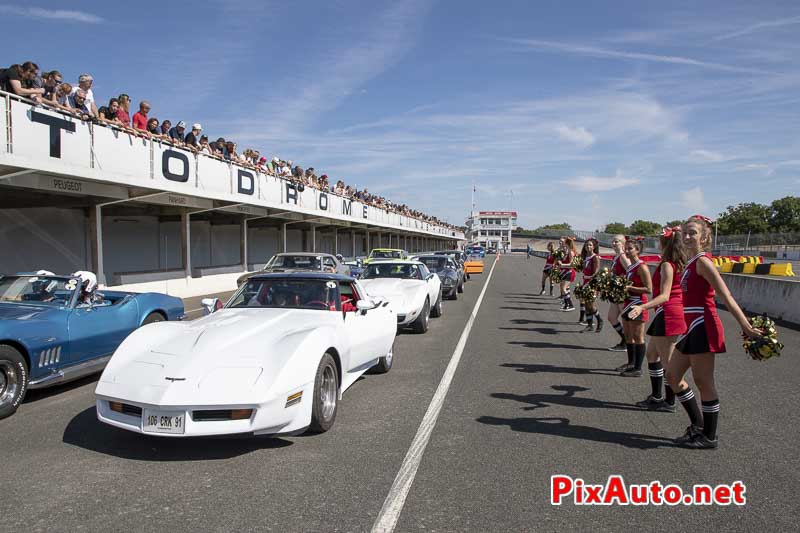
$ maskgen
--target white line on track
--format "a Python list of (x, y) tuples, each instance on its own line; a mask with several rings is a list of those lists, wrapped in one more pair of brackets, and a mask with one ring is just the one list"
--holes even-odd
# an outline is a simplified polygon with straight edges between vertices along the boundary
[(456, 370), (458, 366), (471, 330), (492, 276), (495, 267), (498, 262), (497, 257), (494, 263), (451, 357), (450, 361), (439, 384), (395, 479), (372, 529), (372, 533), (390, 533), (394, 530), (403, 508), (407, 496), (412, 485), (424, 452), (436, 423)]

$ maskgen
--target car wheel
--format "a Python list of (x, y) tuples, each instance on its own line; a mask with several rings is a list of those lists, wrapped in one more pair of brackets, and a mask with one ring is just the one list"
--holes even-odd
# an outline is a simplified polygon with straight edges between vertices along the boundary
[(157, 322), (165, 321), (167, 319), (159, 312), (153, 312), (148, 314), (144, 321), (143, 321), (142, 325), (145, 325)]
[(464, 291), (464, 279), (460, 280), (458, 285), (457, 288), (457, 292), (459, 293), (463, 293)]
[(421, 334), (427, 332), (429, 324), (430, 306), (429, 300), (426, 298), (421, 314), (417, 318), (412, 324), (413, 332)]
[(443, 308), (442, 310), (443, 302), (442, 304), (443, 298), (443, 293), (441, 289), (440, 289), (437, 300), (432, 308), (430, 313), (431, 317), (437, 318), (442, 316)]
[(380, 358), (377, 364), (373, 368), (375, 373), (380, 374), (384, 374), (389, 372), (392, 367), (393, 361), (393, 354), (395, 343), (395, 341), (393, 341), (392, 345), (386, 355)]
[(466, 275), (466, 279), (469, 280), (471, 279), (471, 276), (468, 272)]
[(24, 358), (20, 352), (11, 346), (0, 345), (0, 419), (8, 417), (15, 413), (18, 407), (24, 399), (28, 385), (28, 369)]
[(448, 299), (453, 300), (457, 300), (458, 298), (458, 292), (457, 288), (454, 288), (450, 294), (449, 293)]
[(320, 361), (315, 378), (311, 422), (309, 426), (309, 432), (316, 433), (322, 433), (329, 430), (334, 425), (338, 406), (338, 395), (339, 389), (337, 368), (333, 358), (329, 353), (325, 353)]

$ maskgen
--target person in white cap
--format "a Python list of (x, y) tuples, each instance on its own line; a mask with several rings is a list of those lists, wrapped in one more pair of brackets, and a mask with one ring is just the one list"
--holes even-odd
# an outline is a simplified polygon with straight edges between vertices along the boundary
[(184, 141), (187, 146), (199, 149), (199, 142), (200, 134), (202, 130), (201, 124), (197, 123), (192, 124), (192, 129), (189, 134), (186, 135)]
[(169, 129), (168, 134), (173, 143), (180, 145), (184, 144), (183, 143), (184, 135), (186, 124), (185, 122), (181, 120), (173, 127)]

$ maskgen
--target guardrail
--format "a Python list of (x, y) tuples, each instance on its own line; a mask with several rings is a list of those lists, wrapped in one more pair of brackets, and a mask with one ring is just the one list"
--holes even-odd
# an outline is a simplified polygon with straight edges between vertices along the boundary
[[(373, 224), (395, 230), (413, 232), (462, 240), (463, 232), (423, 220), (380, 208), (327, 191), (306, 187), (302, 190), (294, 182), (206, 154), (183, 149), (163, 140), (149, 138), (112, 125), (85, 122), (74, 116), (52, 108), (36, 105), (31, 101), (0, 91), (0, 163), (15, 167), (124, 186), (160, 190), (173, 195), (165, 197), (161, 203), (177, 205), (190, 205), (189, 197), (230, 202), (232, 208), (249, 215), (259, 215), (258, 208), (273, 208), (353, 222)], [(63, 189), (81, 187), (80, 182), (72, 183), (53, 180), (38, 186), (57, 192), (84, 192)], [(15, 184), (13, 178), (5, 183)]]

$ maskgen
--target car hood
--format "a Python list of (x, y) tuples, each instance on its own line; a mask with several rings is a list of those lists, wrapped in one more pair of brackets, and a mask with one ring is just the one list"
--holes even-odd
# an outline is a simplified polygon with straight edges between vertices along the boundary
[(372, 279), (359, 280), (362, 285), (371, 297), (380, 297), (389, 301), (398, 313), (404, 312), (413, 303), (414, 297), (419, 291), (424, 289), (425, 285), (424, 281), (419, 280), (388, 278), (376, 278)]
[(5, 321), (22, 321), (47, 320), (56, 314), (64, 310), (59, 307), (50, 307), (31, 305), (27, 305), (23, 303), (5, 303), (0, 303), (0, 325)]
[(189, 323), (174, 322), (160, 323), (156, 327), (148, 326), (127, 339), (114, 355), (103, 373), (97, 388), (97, 394), (157, 405), (208, 405), (230, 403), (232, 398), (246, 398), (257, 388), (262, 397), (271, 389), (275, 379), (309, 333), (315, 329), (341, 320), (341, 314), (314, 310), (280, 309), (225, 309)]

